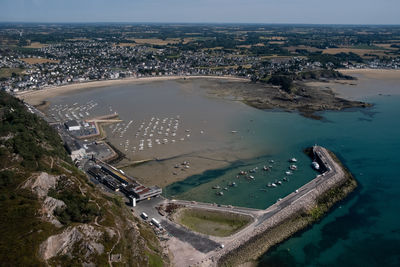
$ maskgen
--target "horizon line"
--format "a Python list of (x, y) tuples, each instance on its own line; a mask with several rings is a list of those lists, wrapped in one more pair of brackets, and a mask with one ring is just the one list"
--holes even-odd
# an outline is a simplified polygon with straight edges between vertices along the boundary
[(58, 21), (60, 22), (42, 21), (0, 21), (0, 24), (163, 24), (167, 25), (176, 24), (181, 24), (204, 25), (210, 25), (214, 24), (221, 25), (278, 25), (313, 25), (336, 26), (400, 26), (400, 24), (387, 24), (383, 23), (381, 24), (373, 23), (375, 24), (369, 23), (309, 23), (295, 23), (273, 22), (132, 22), (122, 22), (103, 21), (79, 22), (73, 21), (75, 22), (64, 22)]

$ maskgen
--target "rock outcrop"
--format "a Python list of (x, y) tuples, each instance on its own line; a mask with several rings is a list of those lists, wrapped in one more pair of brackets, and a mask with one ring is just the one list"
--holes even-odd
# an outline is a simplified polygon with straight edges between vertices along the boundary
[(104, 246), (97, 241), (102, 237), (103, 233), (100, 231), (96, 230), (94, 226), (86, 224), (77, 226), (71, 227), (66, 228), (61, 234), (51, 236), (45, 241), (40, 245), (40, 249), (39, 251), (41, 258), (47, 260), (58, 255), (71, 255), (73, 251), (77, 245), (81, 254), (87, 257), (94, 253), (98, 254), (102, 254), (104, 251)]
[(25, 188), (29, 189), (34, 193), (40, 198), (44, 198), (47, 197), (48, 191), (51, 189), (56, 187), (57, 183), (61, 176), (57, 176), (51, 175), (45, 172), (41, 172), (39, 175), (35, 175), (30, 178), (26, 181), (22, 187)]
[(49, 222), (53, 224), (57, 227), (62, 227), (62, 225), (57, 218), (53, 215), (54, 211), (58, 208), (61, 208), (66, 206), (64, 202), (55, 198), (47, 196), (42, 204), (42, 211), (41, 209), (42, 215), (42, 219)]

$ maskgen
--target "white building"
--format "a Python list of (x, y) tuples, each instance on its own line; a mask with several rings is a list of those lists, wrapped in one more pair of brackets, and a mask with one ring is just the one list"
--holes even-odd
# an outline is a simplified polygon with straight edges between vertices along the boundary
[(66, 122), (65, 123), (66, 128), (70, 131), (80, 130), (81, 129), (81, 125), (75, 120), (71, 120)]

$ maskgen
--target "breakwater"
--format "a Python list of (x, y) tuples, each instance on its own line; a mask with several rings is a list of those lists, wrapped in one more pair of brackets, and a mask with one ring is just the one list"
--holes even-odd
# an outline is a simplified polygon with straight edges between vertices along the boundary
[(258, 217), (256, 222), (244, 230), (221, 249), (210, 254), (207, 259), (202, 261), (199, 265), (206, 266), (232, 266), (256, 259), (273, 246), (285, 240), (295, 233), (303, 229), (320, 218), (324, 214), (336, 203), (353, 191), (357, 184), (351, 175), (331, 152), (320, 146), (314, 146), (312, 149), (312, 154), (319, 163), (323, 172), (314, 179), (286, 197), (268, 208), (263, 214)]

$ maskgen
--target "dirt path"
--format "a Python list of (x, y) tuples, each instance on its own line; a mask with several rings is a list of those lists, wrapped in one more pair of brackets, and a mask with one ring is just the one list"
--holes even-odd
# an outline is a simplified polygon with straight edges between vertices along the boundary
[(116, 242), (113, 246), (108, 253), (108, 260), (109, 266), (112, 266), (111, 255), (112, 252), (116, 246), (119, 242), (121, 237), (119, 230), (115, 229), (118, 235), (118, 238)]

